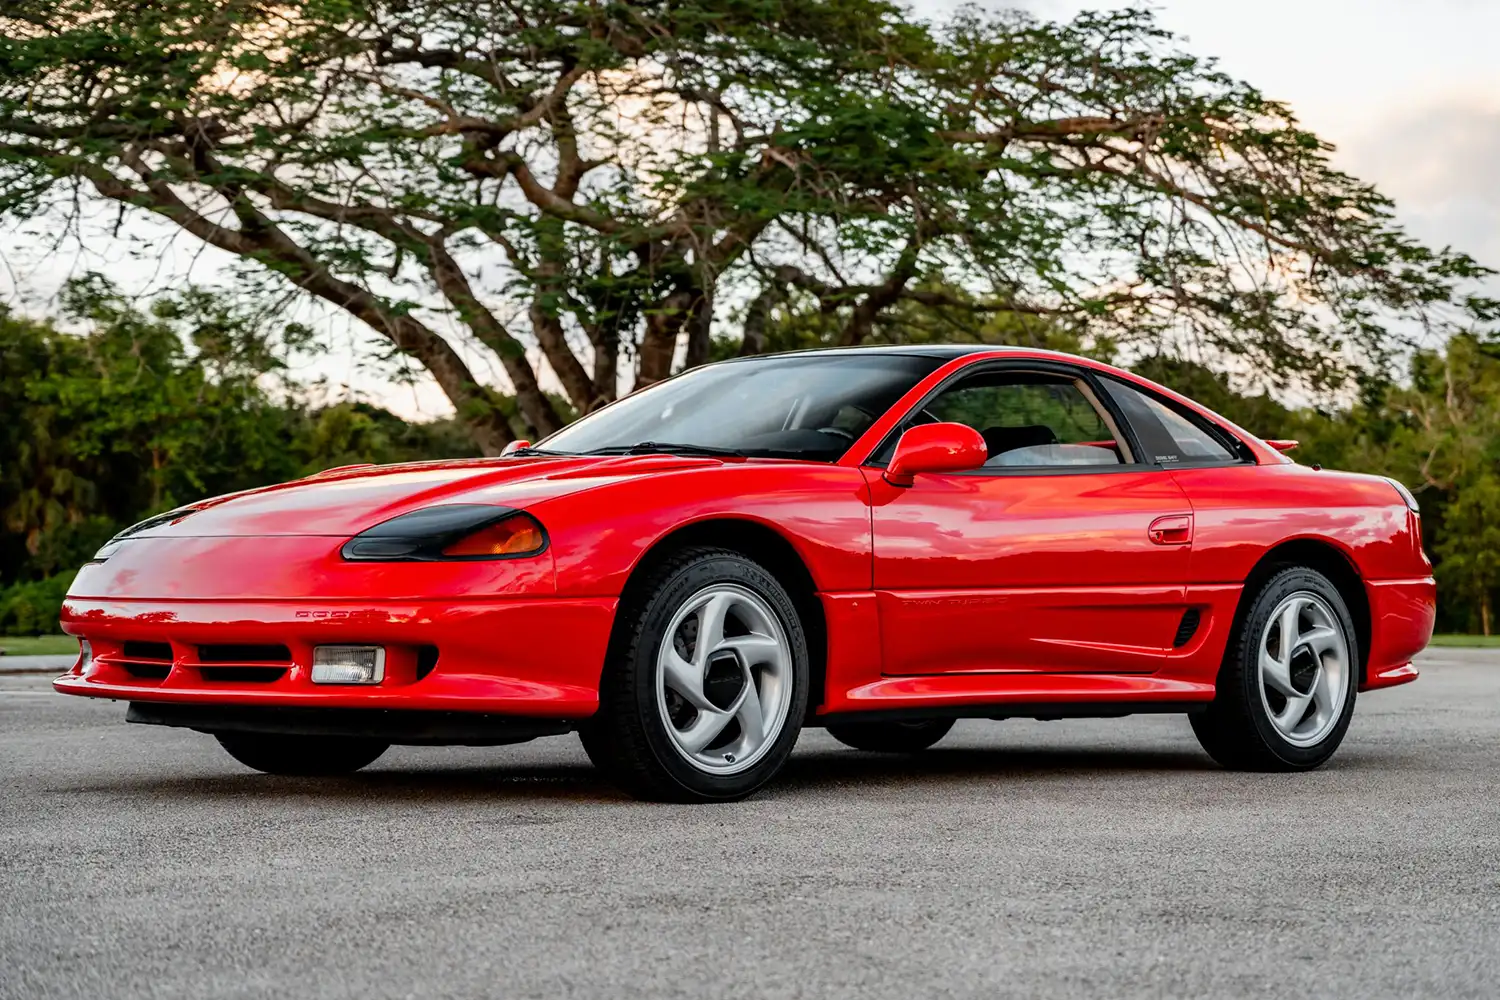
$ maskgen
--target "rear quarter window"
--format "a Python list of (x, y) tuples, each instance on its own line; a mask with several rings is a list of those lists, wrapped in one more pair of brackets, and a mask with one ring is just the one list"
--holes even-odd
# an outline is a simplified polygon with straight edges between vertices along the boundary
[(1151, 395), (1117, 379), (1105, 377), (1103, 381), (1106, 391), (1123, 412), (1146, 452), (1145, 460), (1167, 466), (1231, 464), (1241, 460), (1236, 450), (1216, 431), (1194, 417), (1182, 412)]

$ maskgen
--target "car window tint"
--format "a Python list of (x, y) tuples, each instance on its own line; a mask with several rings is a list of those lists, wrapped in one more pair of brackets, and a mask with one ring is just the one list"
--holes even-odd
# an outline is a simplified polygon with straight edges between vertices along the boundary
[(1116, 379), (1105, 378), (1106, 390), (1124, 412), (1126, 417), (1139, 436), (1150, 460), (1166, 465), (1229, 462), (1236, 460), (1233, 452), (1208, 430), (1178, 411), (1152, 396)]
[(1076, 379), (1043, 373), (995, 372), (968, 377), (941, 394), (923, 408), (922, 416), (929, 420), (961, 423), (976, 429), (985, 440), (989, 455), (986, 467), (1035, 467), (1122, 464), (1122, 450), (1103, 416)]
[(598, 449), (626, 448), (648, 442), (737, 450), (747, 455), (835, 461), (892, 405), (942, 363), (940, 358), (871, 352), (865, 353), (833, 352), (744, 359), (697, 368), (634, 393), (579, 420), (539, 443), (548, 450), (582, 453)]

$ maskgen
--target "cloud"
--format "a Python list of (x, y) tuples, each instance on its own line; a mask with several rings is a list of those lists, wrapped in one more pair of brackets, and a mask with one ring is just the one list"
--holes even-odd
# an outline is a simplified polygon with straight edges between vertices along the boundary
[(1475, 256), (1480, 262), (1500, 269), (1500, 107), (1481, 106), (1471, 98), (1457, 96), (1398, 110), (1364, 128), (1342, 145), (1334, 160), (1342, 168), (1373, 183), (1396, 201), (1399, 217), (1415, 235), (1432, 244), (1448, 245)]

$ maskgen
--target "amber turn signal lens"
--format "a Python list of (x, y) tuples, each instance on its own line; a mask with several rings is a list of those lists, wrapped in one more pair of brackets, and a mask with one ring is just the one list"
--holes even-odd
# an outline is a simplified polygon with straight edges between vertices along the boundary
[(518, 514), (482, 529), (444, 548), (442, 554), (449, 557), (492, 557), (528, 554), (539, 551), (544, 547), (545, 540), (540, 527), (531, 517)]

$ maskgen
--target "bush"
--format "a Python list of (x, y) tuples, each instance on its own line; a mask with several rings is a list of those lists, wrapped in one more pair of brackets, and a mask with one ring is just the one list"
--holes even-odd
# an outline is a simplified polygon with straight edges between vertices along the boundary
[(22, 636), (56, 634), (59, 630), (60, 607), (77, 570), (70, 570), (42, 580), (20, 582), (0, 590), (0, 634)]

